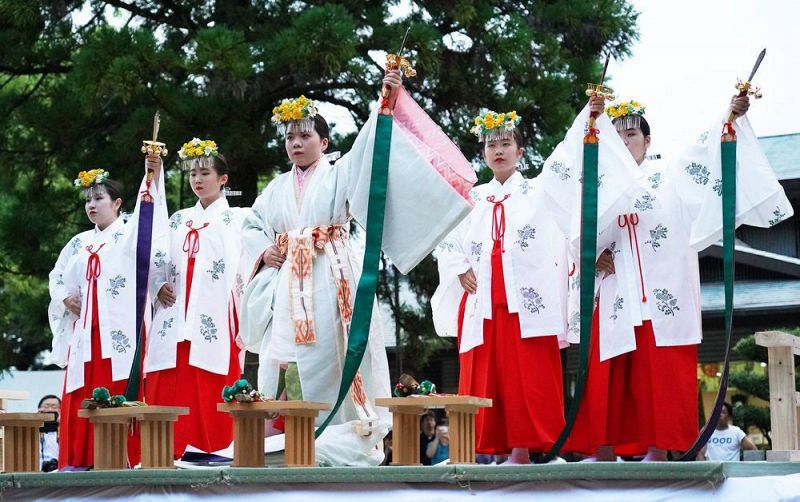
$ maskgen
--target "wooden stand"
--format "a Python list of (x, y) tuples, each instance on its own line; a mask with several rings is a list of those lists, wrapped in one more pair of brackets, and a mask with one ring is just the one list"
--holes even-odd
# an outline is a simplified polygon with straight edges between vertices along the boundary
[(393, 456), (392, 465), (419, 465), (420, 436), (419, 427), (419, 416), (429, 409), (444, 408), (447, 413), (450, 425), (450, 464), (475, 464), (475, 416), (480, 408), (492, 406), (491, 399), (468, 396), (451, 395), (449, 396), (428, 396), (397, 398), (376, 398), (376, 405), (389, 408), (393, 415)]
[(285, 416), (285, 464), (290, 467), (301, 467), (316, 466), (315, 455), (315, 420), (320, 411), (331, 410), (331, 405), (324, 403), (301, 401), (269, 401), (249, 403), (219, 403), (217, 409), (231, 414), (234, 420), (234, 467), (263, 467), (265, 462), (264, 455), (264, 441), (265, 431), (264, 420), (271, 414), (279, 412)]
[(800, 404), (800, 395), (795, 388), (795, 376), (794, 355), (800, 355), (800, 338), (782, 332), (773, 331), (756, 333), (756, 344), (768, 348), (768, 369), (769, 379), (772, 450), (767, 451), (767, 461), (800, 461), (800, 434), (798, 418), (798, 404)]
[(131, 419), (139, 421), (141, 429), (142, 468), (174, 468), (174, 423), (179, 415), (189, 414), (189, 407), (157, 406), (140, 406), (138, 407), (103, 408), (93, 410), (83, 409), (78, 412), (79, 417), (88, 418), (94, 425), (94, 470), (118, 470), (127, 468), (127, 440)]
[[(22, 391), (0, 390), (0, 410), (5, 410), (5, 400), (24, 400), (29, 399), (30, 395), (28, 391)], [(4, 466), (2, 453), (3, 449), (3, 444), (4, 432), (2, 428), (0, 428), (0, 472), (3, 472), (3, 466)]]
[(4, 472), (38, 472), (40, 468), (40, 456), (39, 447), (40, 429), (46, 421), (51, 421), (55, 419), (55, 415), (51, 413), (2, 413), (0, 417), (0, 426), (4, 426), (4, 441), (2, 453), (3, 458)]

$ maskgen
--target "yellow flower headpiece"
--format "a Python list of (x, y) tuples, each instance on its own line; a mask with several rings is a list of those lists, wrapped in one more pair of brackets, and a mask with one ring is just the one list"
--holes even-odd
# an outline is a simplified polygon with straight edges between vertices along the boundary
[(497, 113), (489, 110), (486, 114), (475, 116), (473, 127), (469, 130), (478, 137), (480, 141), (491, 141), (509, 136), (514, 129), (520, 124), (521, 118), (514, 110), (506, 113)]
[(75, 186), (81, 188), (89, 188), (95, 184), (102, 184), (109, 178), (110, 174), (109, 172), (103, 169), (93, 169), (88, 171), (80, 171), (77, 178), (73, 181)]
[(273, 108), (273, 114), (271, 120), (275, 125), (283, 128), (284, 134), (289, 127), (296, 128), (303, 132), (308, 132), (314, 129), (314, 118), (318, 112), (314, 101), (301, 95), (300, 97), (293, 99), (285, 99), (277, 106)]
[(645, 112), (645, 106), (638, 102), (632, 100), (632, 101), (621, 103), (607, 107), (606, 109), (606, 113), (612, 120), (618, 118), (630, 115), (636, 115), (643, 116)]
[(184, 144), (178, 152), (179, 157), (183, 160), (205, 157), (214, 157), (218, 155), (218, 151), (217, 144), (211, 140), (201, 140), (195, 137), (190, 141)]

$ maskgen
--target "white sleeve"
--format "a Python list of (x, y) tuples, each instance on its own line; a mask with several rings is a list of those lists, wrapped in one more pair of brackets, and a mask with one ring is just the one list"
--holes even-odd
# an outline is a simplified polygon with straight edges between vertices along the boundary
[[(672, 167), (676, 175), (677, 190), (689, 219), (692, 223), (690, 242), (695, 249), (701, 250), (718, 241), (722, 235), (722, 188), (720, 139), (723, 125), (722, 120), (712, 126), (696, 143), (686, 150), (680, 158), (679, 164)], [(734, 126), (737, 133), (736, 156), (736, 227), (743, 224), (761, 227), (770, 227), (792, 216), (793, 209), (758, 143), (748, 119), (745, 115), (735, 121)]]

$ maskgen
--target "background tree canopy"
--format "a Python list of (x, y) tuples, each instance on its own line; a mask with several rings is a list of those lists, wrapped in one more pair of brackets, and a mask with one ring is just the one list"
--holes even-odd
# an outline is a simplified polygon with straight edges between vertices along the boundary
[[(554, 148), (584, 100), (583, 85), (599, 78), (601, 55), (624, 58), (636, 36), (636, 12), (622, 0), (480, 1), (287, 1), (246, 2), (230, 0), (142, 1), (0, 0), (0, 150), (3, 154), (0, 223), (0, 369), (36, 367), (36, 355), (49, 347), (47, 275), (60, 249), (74, 233), (89, 228), (81, 200), (70, 182), (78, 171), (102, 166), (127, 185), (130, 203), (142, 171), (141, 140), (149, 138), (154, 110), (162, 111), (161, 138), (174, 151), (192, 136), (215, 139), (230, 161), (232, 186), (244, 194), (232, 204), (249, 206), (266, 180), (289, 167), (282, 144), (269, 121), (272, 107), (282, 99), (300, 95), (345, 107), (360, 127), (380, 87), (383, 51), (396, 51), (408, 25), (411, 29), (405, 51), (419, 72), (417, 78), (406, 80), (406, 86), (470, 158), (478, 160), (479, 146), (468, 132), (472, 117), (483, 109), (519, 111), (528, 141), (527, 158), (532, 169)], [(428, 301), (438, 279), (430, 257), (408, 278), (396, 281), (418, 297), (417, 306), (393, 305), (404, 332), (405, 360), (412, 366), (421, 364), (438, 342), (433, 335)], [(191, 192), (183, 187), (174, 152), (166, 161), (171, 212), (194, 202)], [(334, 136), (334, 148), (346, 150), (353, 136)], [(381, 292), (389, 298), (396, 282), (386, 280)]]

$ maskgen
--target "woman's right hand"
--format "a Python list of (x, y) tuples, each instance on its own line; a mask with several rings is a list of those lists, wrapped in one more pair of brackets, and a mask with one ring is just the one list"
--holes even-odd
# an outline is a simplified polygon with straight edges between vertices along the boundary
[(614, 263), (613, 256), (610, 250), (606, 249), (601, 254), (598, 258), (596, 264), (596, 269), (598, 273), (605, 273), (606, 275), (610, 275), (615, 273), (615, 267)]
[(602, 114), (605, 110), (605, 102), (604, 98), (597, 95), (592, 95), (589, 100), (589, 106), (590, 112), (598, 115)]
[(176, 300), (177, 299), (171, 284), (165, 283), (160, 289), (157, 295), (158, 300), (167, 307), (170, 307), (175, 304)]
[(80, 316), (81, 310), (81, 298), (77, 296), (69, 296), (63, 300), (63, 302), (68, 311), (72, 313), (77, 316)]
[(145, 156), (145, 166), (147, 171), (153, 172), (153, 181), (157, 184), (161, 174), (162, 166), (162, 161), (160, 156), (155, 154)]
[(280, 269), (286, 258), (279, 250), (277, 246), (274, 245), (270, 247), (263, 253), (262, 258), (263, 263), (268, 267)]
[(470, 294), (475, 294), (477, 289), (477, 281), (473, 270), (470, 268), (469, 270), (459, 275), (459, 280), (464, 290)]

